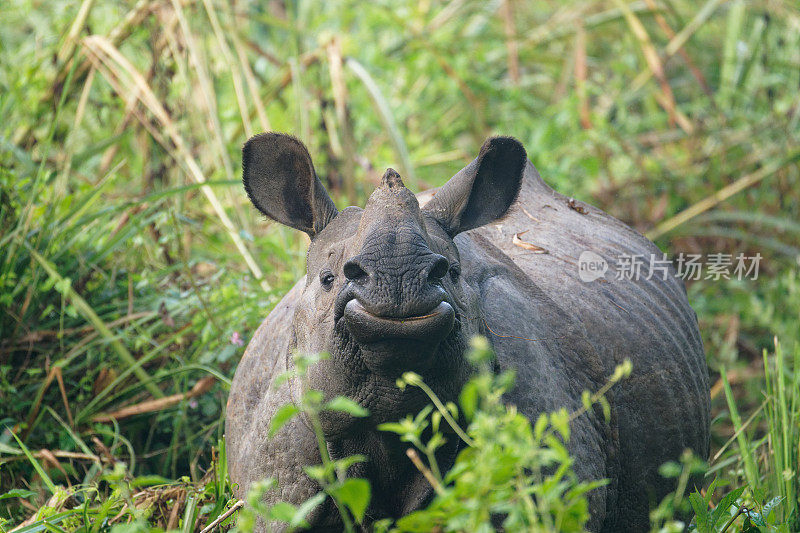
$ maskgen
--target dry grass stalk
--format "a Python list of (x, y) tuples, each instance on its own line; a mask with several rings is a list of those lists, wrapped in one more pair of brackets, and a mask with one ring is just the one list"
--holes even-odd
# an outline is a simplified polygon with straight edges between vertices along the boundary
[(654, 240), (704, 212), (714, 207), (737, 193), (774, 174), (787, 165), (800, 159), (800, 149), (788, 157), (776, 163), (769, 164), (756, 171), (742, 177), (663, 222), (644, 235), (648, 238)]
[(337, 121), (342, 131), (344, 171), (345, 191), (349, 201), (355, 201), (355, 178), (354, 171), (355, 167), (353, 158), (355, 154), (355, 143), (347, 110), (348, 94), (344, 78), (343, 61), (340, 44), (337, 38), (333, 38), (327, 47), (331, 84)]
[[(676, 114), (676, 106), (674, 96), (668, 81), (664, 72), (663, 66), (658, 54), (643, 24), (626, 3), (621, 0), (616, 0), (616, 3), (623, 13), (627, 22), (640, 44), (644, 56), (650, 70), (659, 82), (661, 88), (662, 98), (658, 98), (659, 103), (669, 115), (670, 123), (674, 125), (678, 122)], [(692, 134), (693, 128), (687, 120), (679, 124), (684, 131), (688, 134)]]
[(508, 56), (507, 58), (509, 75), (513, 85), (518, 86), (520, 82), (520, 76), (519, 57), (516, 30), (514, 19), (514, 12), (512, 0), (503, 0), (500, 7), (500, 11), (503, 21), (506, 38), (505, 42)]
[(415, 466), (423, 475), (428, 482), (435, 491), (440, 494), (444, 492), (444, 490), (440, 482), (435, 477), (429, 468), (423, 463), (416, 450), (412, 448), (407, 448), (406, 454)]
[(258, 92), (258, 85), (254, 74), (247, 59), (246, 52), (241, 42), (235, 32), (231, 36), (233, 41), (246, 83), (258, 117), (260, 125), (262, 131), (270, 131), (272, 127), (260, 96)]
[[(664, 53), (663, 61), (666, 61), (679, 51), (695, 32), (701, 28), (708, 18), (712, 15), (716, 8), (728, 0), (709, 0), (688, 24), (677, 34), (671, 39), (665, 48)], [(630, 86), (631, 88), (630, 92), (634, 93), (641, 89), (647, 82), (654, 73), (648, 69), (640, 73), (633, 81)]]
[[(682, 58), (696, 79), (707, 96), (713, 97), (712, 91), (705, 77), (692, 60), (685, 49), (682, 45), (683, 43), (678, 43), (681, 44), (677, 49)], [(655, 18), (656, 22), (672, 43), (676, 35), (675, 33), (664, 17), (658, 10), (657, 6), (654, 0), (645, 0), (646, 4), (655, 14)]]
[[(207, 180), (173, 121), (141, 74), (105, 37), (95, 35), (84, 38), (83, 42), (86, 50), (107, 68), (107, 72), (119, 80), (130, 80), (138, 91), (136, 96), (155, 117), (164, 129), (177, 150), (176, 160), (184, 164), (189, 174), (196, 183), (203, 184)], [(269, 290), (269, 286), (263, 279), (263, 273), (242, 239), (213, 190), (206, 185), (201, 188), (220, 221), (256, 279), (261, 280), (264, 290)], [(134, 88), (120, 82), (117, 88), (125, 92), (120, 96), (127, 97), (132, 96)], [(168, 144), (165, 148), (169, 150)]]
[(239, 500), (226, 511), (205, 527), (201, 531), (200, 533), (209, 533), (220, 524), (229, 517), (235, 512), (244, 506), (244, 500)]
[(188, 51), (191, 64), (195, 73), (202, 98), (201, 101), (208, 118), (216, 142), (215, 146), (228, 179), (233, 179), (233, 169), (231, 161), (224, 149), (225, 143), (221, 130), (213, 85), (207, 69), (208, 62), (203, 55), (192, 31), (179, 0), (171, 0), (171, 4), (180, 29), (183, 43)]
[(221, 52), (229, 69), (234, 89), (234, 93), (238, 104), (245, 133), (248, 138), (254, 133), (247, 106), (244, 89), (242, 82), (242, 75), (234, 59), (215, 10), (211, 4), (210, 0), (203, 0), (204, 7), (212, 26), (213, 31)]
[(164, 410), (177, 404), (182, 401), (196, 397), (208, 392), (215, 382), (215, 377), (207, 376), (196, 383), (191, 390), (185, 393), (181, 393), (157, 399), (149, 400), (133, 405), (125, 407), (111, 413), (101, 413), (91, 418), (95, 422), (108, 422), (140, 414)]
[[(93, 454), (60, 450), (39, 450), (41, 451), (31, 452), (34, 457), (38, 459), (43, 459), (47, 456), (51, 456), (54, 458), (91, 461), (101, 465), (101, 461), (99, 457)], [(14, 461), (27, 460), (27, 458), (23, 455), (17, 456), (6, 456), (0, 459), (0, 465)]]
[(37, 394), (36, 398), (26, 421), (26, 428), (22, 433), (22, 440), (26, 439), (40, 410), (44, 394), (54, 379), (56, 379), (58, 384), (70, 424), (70, 426), (75, 426), (69, 406), (63, 380), (62, 372), (60, 366), (52, 366), (49, 371)]
[(62, 62), (69, 58), (73, 53), (80, 33), (85, 24), (93, 4), (95, 0), (84, 0), (81, 5), (77, 14), (62, 46), (59, 50), (57, 56), (58, 60)]
[[(13, 345), (22, 345), (30, 343), (36, 343), (49, 338), (56, 338), (60, 336), (89, 334), (95, 331), (91, 325), (78, 328), (66, 328), (62, 330), (46, 330), (34, 331), (22, 337), (15, 339)], [(108, 327), (113, 329), (128, 322), (156, 315), (149, 310), (140, 312), (125, 316), (108, 323)]]
[(575, 49), (575, 70), (576, 86), (579, 99), (579, 111), (581, 126), (584, 129), (591, 129), (590, 112), (586, 86), (587, 68), (586, 32), (582, 22), (578, 21), (576, 30)]

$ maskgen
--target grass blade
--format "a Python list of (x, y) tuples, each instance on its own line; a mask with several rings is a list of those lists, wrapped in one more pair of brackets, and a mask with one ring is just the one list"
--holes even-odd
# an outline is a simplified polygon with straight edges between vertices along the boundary
[(757, 487), (759, 483), (759, 475), (753, 458), (752, 451), (745, 434), (742, 430), (743, 426), (730, 385), (727, 378), (727, 374), (723, 366), (720, 370), (726, 399), (730, 413), (732, 423), (737, 434), (737, 442), (741, 458), (744, 465), (746, 479), (751, 487)]
[(796, 150), (780, 161), (764, 166), (757, 170), (738, 179), (709, 196), (657, 225), (654, 229), (644, 234), (650, 240), (657, 239), (675, 228), (721, 203), (732, 196), (774, 174), (785, 167), (792, 164), (800, 159), (800, 150)]
[(413, 186), (417, 187), (417, 181), (406, 145), (395, 122), (393, 114), (389, 105), (378, 86), (372, 77), (364, 67), (359, 62), (352, 58), (348, 58), (345, 65), (355, 74), (364, 85), (368, 92), (391, 139), (400, 160), (400, 164), (403, 177), (408, 179)]
[(57, 490), (56, 486), (40, 464), (25, 445), (18, 437), (15, 433), (8, 428), (6, 428), (8, 433), (10, 433), (16, 441), (31, 464), (39, 475), (51, 494), (55, 494)]
[[(175, 158), (185, 165), (191, 178), (197, 182), (205, 184), (206, 178), (183, 138), (179, 133), (174, 122), (156, 97), (144, 78), (132, 64), (105, 38), (98, 36), (92, 36), (83, 40), (87, 49), (96, 60), (107, 65), (113, 75), (125, 74), (131, 79), (138, 90), (135, 95), (155, 116), (161, 124), (176, 147), (180, 157)], [(250, 269), (255, 278), (262, 281), (262, 288), (268, 292), (269, 287), (263, 279), (263, 273), (233, 224), (213, 190), (209, 187), (203, 186), (202, 191), (209, 201), (226, 231)], [(127, 85), (120, 83), (118, 87), (124, 89)], [(164, 146), (169, 152), (171, 147)]]
[(71, 286), (66, 284), (64, 279), (50, 262), (31, 247), (27, 242), (23, 241), (24, 246), (28, 249), (31, 255), (49, 275), (63, 285), (64, 294), (72, 303), (81, 315), (94, 326), (97, 330), (109, 343), (125, 364), (133, 368), (135, 374), (149, 392), (158, 398), (164, 397), (164, 393), (153, 383), (151, 378), (137, 363), (136, 359), (111, 331), (91, 307)]

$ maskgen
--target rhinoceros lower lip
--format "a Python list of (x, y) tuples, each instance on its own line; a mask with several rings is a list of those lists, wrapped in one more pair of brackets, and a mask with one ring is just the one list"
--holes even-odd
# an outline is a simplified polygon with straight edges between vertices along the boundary
[(394, 338), (428, 340), (433, 343), (440, 341), (451, 331), (455, 318), (455, 313), (451, 305), (446, 302), (442, 302), (429, 312), (423, 315), (399, 318), (378, 317), (368, 312), (361, 303), (354, 299), (348, 302), (345, 307), (344, 316), (348, 328), (358, 342), (363, 343), (379, 341)]

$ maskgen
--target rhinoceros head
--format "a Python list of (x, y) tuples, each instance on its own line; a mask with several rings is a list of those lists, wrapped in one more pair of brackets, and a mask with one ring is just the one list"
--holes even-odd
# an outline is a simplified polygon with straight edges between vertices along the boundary
[[(496, 137), (486, 141), (476, 159), (447, 182), (422, 209), (413, 193), (405, 187), (398, 173), (389, 168), (363, 208), (349, 207), (339, 212), (315, 173), (310, 155), (301, 141), (285, 134), (267, 133), (252, 137), (243, 148), (243, 184), (253, 204), (264, 214), (280, 223), (304, 231), (311, 237), (304, 290), (293, 320), (293, 350), (303, 353), (327, 352), (330, 357), (311, 368), (305, 384), (330, 396), (347, 395), (369, 410), (371, 423), (393, 420), (422, 407), (428, 400), (417, 390), (396, 388), (395, 381), (405, 371), (417, 371), (438, 394), (448, 399), (455, 397), (471, 371), (463, 355), (469, 336), (481, 329), (478, 296), (472, 284), (462, 279), (459, 252), (453, 240), (459, 233), (490, 223), (503, 216), (517, 197), (526, 160), (524, 148), (513, 138)], [(331, 437), (364, 422), (336, 413), (323, 417), (326, 436)]]

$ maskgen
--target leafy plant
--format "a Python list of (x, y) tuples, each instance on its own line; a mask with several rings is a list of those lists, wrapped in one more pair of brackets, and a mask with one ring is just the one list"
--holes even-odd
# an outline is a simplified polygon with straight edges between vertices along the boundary
[[(340, 459), (331, 459), (320, 420), (320, 413), (327, 410), (344, 412), (354, 417), (365, 417), (369, 412), (351, 399), (341, 396), (325, 401), (323, 393), (305, 386), (304, 393), (297, 404), (291, 403), (280, 407), (270, 421), (269, 434), (273, 436), (295, 416), (305, 416), (310, 422), (316, 437), (322, 464), (304, 466), (305, 473), (320, 485), (322, 490), (298, 506), (283, 501), (269, 506), (262, 502), (265, 494), (278, 486), (276, 480), (271, 478), (255, 484), (248, 493), (247, 498), (250, 508), (243, 512), (238, 525), (239, 530), (248, 531), (254, 527), (257, 517), (270, 521), (284, 522), (292, 529), (309, 526), (305, 519), (312, 510), (330, 497), (336, 505), (342, 519), (345, 531), (351, 532), (362, 522), (371, 497), (371, 487), (367, 480), (347, 477), (348, 468), (367, 459), (362, 456), (351, 456)], [(327, 354), (314, 354), (310, 355), (296, 354), (294, 368), (281, 376), (274, 383), (278, 385), (291, 378), (303, 380), (309, 367), (327, 356)]]
[[(187, 477), (173, 482), (160, 476), (132, 476), (128, 464), (109, 456), (95, 457), (99, 476), (88, 483), (68, 487), (56, 486), (46, 473), (40, 461), (20, 442), (20, 446), (33, 466), (42, 474), (43, 479), (51, 488), (51, 494), (46, 503), (16, 529), (20, 533), (34, 533), (42, 531), (110, 531), (114, 532), (168, 530), (195, 531), (200, 525), (214, 523), (225, 526), (233, 526), (237, 516), (235, 511), (242, 505), (233, 498), (227, 474), (224, 441), (219, 441), (216, 459), (206, 476), (198, 482), (192, 482)], [(0, 500), (11, 498), (27, 498), (37, 493), (14, 489), (0, 496)]]
[(783, 497), (777, 496), (762, 504), (756, 503), (757, 509), (747, 507), (741, 497), (748, 487), (740, 487), (732, 490), (724, 495), (715, 506), (711, 507), (713, 498), (716, 488), (716, 478), (706, 490), (705, 496), (699, 492), (695, 492), (688, 497), (696, 516), (688, 529), (702, 533), (723, 533), (732, 529), (737, 520), (741, 518), (738, 530), (748, 533), (790, 531), (785, 523), (783, 527), (778, 527), (776, 508), (780, 503)]
[[(572, 461), (566, 447), (570, 434), (570, 421), (604, 400), (602, 394), (631, 372), (630, 362), (621, 365), (603, 389), (595, 394), (587, 392), (584, 397), (584, 406), (579, 412), (569, 413), (564, 409), (551, 413), (544, 413), (533, 423), (503, 401), (503, 395), (514, 385), (514, 372), (506, 372), (496, 375), (485, 368), (493, 355), (485, 338), (477, 337), (472, 340), (469, 356), (475, 365), (485, 369), (466, 383), (460, 397), (461, 410), (468, 425), (464, 430), (455, 421), (460, 418), (459, 408), (451, 403), (443, 404), (416, 374), (405, 373), (398, 386), (417, 386), (424, 390), (434, 403), (415, 417), (409, 417), (398, 423), (382, 424), (379, 429), (394, 432), (424, 454), (428, 461), (426, 466), (418, 458), (415, 463), (435, 489), (435, 498), (429, 507), (399, 519), (396, 525), (397, 531), (428, 531), (439, 528), (446, 531), (492, 531), (500, 524), (506, 531), (581, 531), (589, 518), (586, 496), (588, 492), (605, 484), (607, 480), (579, 481), (572, 470)], [(434, 452), (450, 438), (458, 436), (466, 446), (459, 453), (451, 470), (442, 475)], [(429, 427), (433, 435), (424, 443), (421, 437)], [(454, 432), (445, 437), (443, 422)]]
[[(389, 519), (370, 525), (377, 530), (408, 531), (492, 531), (497, 524), (510, 531), (580, 531), (589, 519), (587, 493), (605, 484), (607, 480), (579, 481), (571, 470), (572, 461), (566, 447), (570, 432), (569, 422), (599, 403), (603, 406), (603, 393), (631, 373), (630, 362), (621, 365), (600, 392), (584, 394), (584, 408), (571, 414), (564, 410), (541, 415), (534, 424), (503, 401), (503, 395), (514, 385), (513, 371), (496, 375), (487, 368), (493, 354), (485, 338), (475, 337), (467, 356), (482, 370), (465, 385), (460, 397), (461, 409), (469, 423), (465, 430), (459, 426), (460, 410), (454, 403), (444, 404), (417, 374), (406, 373), (398, 381), (398, 387), (415, 386), (421, 388), (433, 402), (417, 414), (396, 422), (381, 424), (378, 429), (394, 433), (412, 446), (407, 454), (435, 490), (435, 498), (427, 508), (407, 515), (392, 525)], [(366, 416), (366, 411), (351, 400), (339, 396), (325, 403), (319, 391), (307, 390), (298, 405), (288, 404), (278, 409), (271, 422), (270, 431), (273, 435), (294, 416), (307, 416), (318, 440), (322, 464), (305, 467), (306, 474), (320, 484), (321, 491), (298, 506), (281, 501), (270, 506), (261, 503), (264, 495), (278, 486), (273, 478), (252, 487), (247, 498), (251, 508), (242, 512), (238, 527), (244, 531), (254, 528), (256, 518), (287, 523), (291, 529), (307, 525), (304, 517), (329, 496), (336, 502), (345, 530), (352, 531), (355, 523), (361, 523), (370, 499), (370, 486), (367, 480), (346, 477), (348, 467), (367, 458), (359, 455), (333, 461), (328, 454), (319, 415), (322, 410), (340, 410), (355, 416)], [(452, 468), (443, 475), (435, 453), (448, 439), (458, 436), (466, 447), (458, 455)], [(295, 357), (295, 369), (278, 379), (278, 384), (290, 376), (302, 380), (307, 368), (325, 355)], [(428, 461), (426, 466), (415, 451), (421, 451)], [(450, 438), (445, 436), (445, 427), (452, 431)]]

